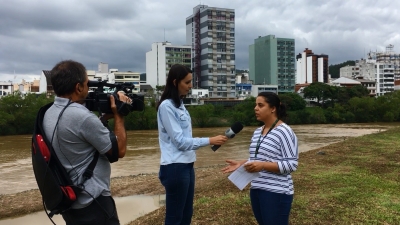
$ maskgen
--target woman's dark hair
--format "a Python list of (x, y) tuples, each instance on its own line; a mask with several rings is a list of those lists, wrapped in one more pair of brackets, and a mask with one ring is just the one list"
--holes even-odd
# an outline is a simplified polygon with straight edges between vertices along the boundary
[(272, 92), (261, 92), (257, 95), (260, 97), (260, 96), (263, 97), (270, 107), (276, 107), (277, 113), (278, 118), (283, 120), (284, 119), (287, 117), (286, 108), (285, 104), (281, 103), (280, 99), (279, 99), (278, 95)]
[(86, 69), (81, 63), (71, 60), (65, 60), (57, 63), (51, 71), (51, 83), (53, 87), (54, 91), (57, 96), (62, 96), (70, 94), (74, 92), (77, 83), (83, 84), (86, 80)]
[[(190, 69), (185, 66), (178, 64), (174, 64), (169, 71), (164, 92), (163, 92), (156, 108), (158, 110), (159, 105), (165, 100), (168, 99), (172, 99), (176, 108), (178, 108), (181, 104), (181, 97), (183, 97), (179, 95), (178, 85), (182, 79), (183, 80), (189, 73), (193, 73)], [(177, 80), (175, 81), (176, 85), (174, 84), (174, 80)]]

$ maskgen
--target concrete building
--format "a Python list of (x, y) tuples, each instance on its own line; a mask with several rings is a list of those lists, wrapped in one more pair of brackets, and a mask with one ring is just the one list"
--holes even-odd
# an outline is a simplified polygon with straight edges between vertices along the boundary
[(255, 97), (257, 97), (260, 92), (272, 92), (278, 94), (279, 89), (278, 85), (252, 85), (251, 95)]
[(12, 82), (0, 82), (0, 97), (2, 97), (10, 94), (14, 92), (14, 88)]
[(367, 88), (369, 92), (369, 96), (374, 97), (376, 96), (376, 82), (374, 80), (364, 79), (360, 79), (359, 78), (355, 79), (355, 80), (360, 82), (362, 86), (363, 86)]
[(42, 70), (41, 77), (40, 75), (39, 93), (46, 93), (47, 97), (50, 97), (55, 95), (54, 90), (52, 86), (50, 77), (51, 73), (51, 71), (49, 70)]
[(361, 85), (361, 82), (353, 79), (344, 77), (339, 77), (341, 78), (336, 79), (331, 82), (331, 84), (335, 86), (346, 87), (352, 87), (357, 85)]
[(330, 83), (335, 86), (346, 87), (352, 87), (357, 85), (361, 85), (367, 88), (369, 92), (369, 96), (373, 97), (376, 96), (376, 82), (371, 80), (362, 79), (350, 78), (345, 77), (341, 77), (337, 79), (336, 79)]
[(264, 37), (259, 36), (258, 38), (254, 40), (254, 44), (249, 46), (249, 75), (251, 80), (253, 80), (253, 84), (260, 85), (270, 84), (278, 86), (278, 92), (282, 93), (287, 92), (293, 92), (295, 85), (295, 66), (294, 62), (295, 52), (294, 53), (295, 45), (295, 40), (288, 38), (277, 38), (273, 35), (269, 35)]
[(28, 93), (30, 92), (39, 93), (40, 80), (38, 80), (34, 79), (32, 82), (28, 82), (24, 79), (21, 79), (23, 80), (19, 83), (13, 83), (13, 90), (16, 91), (18, 90), (19, 91), (22, 93)]
[(165, 85), (168, 73), (172, 65), (177, 64), (181, 64), (191, 68), (191, 47), (186, 45), (180, 46), (173, 45), (169, 42), (158, 42), (152, 44), (152, 50), (146, 53), (146, 74), (147, 84), (149, 84), (153, 87)]
[(194, 98), (208, 98), (209, 96), (209, 90), (207, 89), (191, 89), (191, 93), (190, 95)]
[(98, 71), (96, 72), (103, 73), (108, 73), (108, 64), (106, 63), (100, 62), (98, 65)]
[(395, 80), (400, 80), (400, 54), (395, 53), (394, 50), (394, 45), (389, 44), (389, 45), (386, 46), (386, 51), (384, 52), (371, 52), (369, 53), (369, 57), (376, 60), (376, 63), (387, 64), (391, 64), (393, 69), (394, 77)]
[(400, 89), (400, 80), (395, 80), (395, 84), (394, 89), (395, 91), (399, 91)]
[(375, 79), (375, 66), (376, 60), (368, 59), (363, 59), (359, 60), (356, 60), (355, 66), (347, 66), (340, 68), (340, 77), (371, 80), (374, 81)]
[(346, 65), (348, 66), (341, 67), (340, 70), (340, 77), (348, 78), (352, 78), (357, 77), (360, 75), (359, 67), (358, 66), (354, 66)]
[(139, 93), (140, 91), (140, 73), (138, 72), (130, 72), (132, 71), (124, 72), (120, 72), (116, 71), (111, 73), (115, 76), (115, 83), (122, 83), (133, 84), (134, 86), (133, 90), (132, 88), (132, 93)]
[(296, 57), (297, 69), (296, 80), (296, 84), (300, 84), (318, 82), (329, 83), (329, 74), (328, 55), (323, 54), (319, 55), (313, 53), (310, 49), (306, 48), (303, 53), (299, 53)]
[(199, 5), (193, 8), (193, 14), (186, 18), (186, 43), (192, 47), (192, 68), (194, 68), (193, 79), (193, 84), (194, 88), (201, 88), (208, 89), (210, 98), (235, 97), (235, 13), (233, 9), (210, 7), (206, 5)]
[(88, 79), (91, 80), (96, 80), (95, 75), (96, 77), (96, 71), (94, 70), (87, 70), (86, 73), (87, 71)]
[(392, 64), (380, 63), (376, 63), (376, 76), (375, 74), (376, 80), (376, 96), (380, 96), (385, 95), (385, 93), (393, 92), (394, 90), (394, 80), (395, 82), (394, 65)]

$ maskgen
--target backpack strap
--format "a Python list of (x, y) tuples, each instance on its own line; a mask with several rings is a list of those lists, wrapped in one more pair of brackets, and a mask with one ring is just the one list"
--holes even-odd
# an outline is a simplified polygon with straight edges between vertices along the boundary
[(99, 156), (100, 155), (98, 151), (96, 149), (96, 151), (92, 160), (88, 167), (86, 169), (84, 173), (83, 174), (83, 181), (81, 185), (83, 185), (84, 182), (89, 179), (93, 176), (93, 172), (98, 160)]
[[(83, 180), (81, 184), (79, 185), (77, 185), (83, 189), (84, 189), (83, 183), (89, 179), (93, 176), (93, 172), (98, 160), (100, 153), (96, 150), (93, 158), (89, 165), (86, 169), (82, 176), (83, 178)], [(50, 103), (46, 105), (40, 115), (39, 127), (41, 128), (41, 131), (44, 135), (44, 131), (42, 127), (42, 126), (44, 115), (48, 108), (54, 104), (52, 103)], [(69, 102), (66, 107), (62, 110), (59, 116), (59, 120), (65, 109), (73, 102)], [(53, 134), (52, 141), (51, 139), (50, 145), (52, 144), (53, 138), (55, 134), (56, 129), (58, 125), (58, 120), (54, 131)], [(53, 151), (53, 155), (56, 157), (54, 150)], [(62, 167), (61, 163), (60, 164)]]

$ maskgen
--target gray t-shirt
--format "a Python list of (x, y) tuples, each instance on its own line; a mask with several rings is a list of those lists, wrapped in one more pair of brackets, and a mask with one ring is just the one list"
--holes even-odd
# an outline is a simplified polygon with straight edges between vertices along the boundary
[(94, 170), (93, 176), (84, 183), (85, 189), (88, 193), (84, 191), (78, 195), (77, 201), (73, 204), (72, 208), (83, 208), (93, 201), (93, 199), (101, 195), (106, 196), (110, 196), (110, 183), (111, 167), (107, 157), (103, 155), (111, 149), (112, 145), (109, 136), (109, 130), (104, 126), (96, 115), (91, 112), (85, 107), (78, 103), (73, 103), (68, 106), (60, 117), (54, 136), (52, 141), (53, 133), (61, 111), (65, 108), (70, 99), (56, 97), (53, 105), (45, 113), (43, 125), (46, 136), (52, 145), (60, 161), (66, 169), (69, 174), (72, 181), (76, 184), (82, 183), (82, 175), (92, 160), (96, 149), (101, 154)]

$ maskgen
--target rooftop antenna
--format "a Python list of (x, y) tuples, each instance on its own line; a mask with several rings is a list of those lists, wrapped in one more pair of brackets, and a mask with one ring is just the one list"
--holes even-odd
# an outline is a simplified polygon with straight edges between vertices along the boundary
[(164, 29), (164, 43), (165, 41), (165, 27)]

